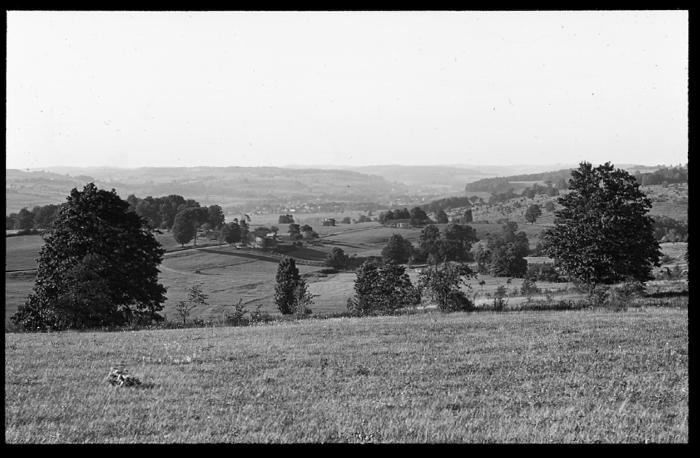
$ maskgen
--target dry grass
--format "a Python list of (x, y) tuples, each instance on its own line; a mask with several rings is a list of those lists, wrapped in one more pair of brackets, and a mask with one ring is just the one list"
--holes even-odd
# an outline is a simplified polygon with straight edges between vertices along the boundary
[[(5, 438), (7, 443), (290, 442), (688, 442), (688, 309), (639, 308), (620, 313), (601, 311), (427, 314), (379, 318), (314, 320), (252, 327), (104, 333), (5, 334)], [(136, 388), (114, 388), (104, 381), (111, 367), (120, 362), (144, 383)]]

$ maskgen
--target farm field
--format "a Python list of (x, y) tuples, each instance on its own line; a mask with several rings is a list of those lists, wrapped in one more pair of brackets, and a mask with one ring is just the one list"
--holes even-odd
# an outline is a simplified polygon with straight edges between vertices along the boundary
[(6, 271), (36, 269), (36, 259), (39, 255), (39, 252), (44, 243), (41, 235), (27, 235), (23, 236), (5, 237), (6, 259)]
[[(250, 311), (259, 305), (261, 311), (279, 314), (273, 302), (275, 276), (278, 259), (262, 252), (236, 249), (232, 247), (212, 245), (178, 251), (176, 246), (166, 255), (162, 264), (160, 280), (168, 290), (163, 312), (170, 320), (175, 319), (175, 304), (186, 297), (186, 291), (193, 283), (202, 283), (204, 291), (209, 295), (209, 305), (198, 307), (192, 311), (191, 318), (207, 319), (219, 319), (228, 306), (237, 303), (240, 298)], [(289, 254), (303, 260), (320, 261), (336, 245), (350, 255), (367, 256), (378, 255), (391, 233), (399, 233), (416, 243), (420, 230), (383, 227), (373, 222), (338, 228), (328, 227), (324, 229), (336, 229), (320, 239), (320, 246), (297, 248)], [(311, 308), (314, 313), (324, 315), (345, 312), (347, 299), (353, 294), (355, 274), (347, 272), (328, 274), (321, 272), (324, 268), (298, 264), (299, 270), (309, 284), (310, 292), (316, 296)], [(519, 292), (523, 280), (479, 275), (471, 284), (477, 307), (491, 302), (493, 293), (498, 286), (504, 286), (508, 292), (510, 305), (527, 300)], [(40, 236), (7, 237), (6, 269), (31, 268), (42, 244)], [(24, 303), (34, 284), (34, 275), (30, 272), (6, 272), (5, 289), (5, 322)], [(580, 297), (579, 293), (569, 291), (571, 284), (538, 282), (537, 286), (543, 290), (542, 297), (547, 289), (555, 298), (574, 299)], [(666, 266), (687, 265), (682, 257), (685, 252), (686, 243), (664, 243), (661, 250), (672, 258)], [(417, 281), (418, 272), (414, 269), (408, 269), (412, 282)], [(533, 258), (533, 262), (542, 262), (542, 258)], [(481, 286), (477, 283), (483, 280), (485, 284)]]
[[(239, 328), (209, 328), (105, 333), (71, 332), (40, 334), (5, 334), (5, 439), (7, 443), (292, 442), (398, 442), (671, 443), (688, 441), (688, 308), (641, 307), (620, 313), (605, 310), (456, 314), (425, 313), (391, 317), (308, 320)], [(143, 383), (139, 387), (115, 388), (104, 381), (110, 367), (121, 363)]]

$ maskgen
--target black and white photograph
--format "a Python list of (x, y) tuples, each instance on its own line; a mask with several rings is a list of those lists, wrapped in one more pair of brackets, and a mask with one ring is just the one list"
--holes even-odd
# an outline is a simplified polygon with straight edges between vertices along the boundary
[(689, 440), (689, 250), (689, 10), (28, 10), (6, 10), (5, 444), (687, 444)]

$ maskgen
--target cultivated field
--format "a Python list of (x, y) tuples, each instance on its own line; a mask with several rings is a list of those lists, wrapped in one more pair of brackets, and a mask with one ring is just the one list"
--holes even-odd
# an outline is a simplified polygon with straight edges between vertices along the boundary
[[(105, 333), (71, 332), (40, 334), (5, 334), (5, 439), (7, 443), (176, 442), (619, 442), (688, 442), (688, 308), (640, 308), (621, 313), (601, 311), (423, 314), (389, 317), (312, 320), (239, 328), (209, 328)], [(111, 366), (120, 363), (144, 383), (139, 387), (115, 388), (104, 382)]]

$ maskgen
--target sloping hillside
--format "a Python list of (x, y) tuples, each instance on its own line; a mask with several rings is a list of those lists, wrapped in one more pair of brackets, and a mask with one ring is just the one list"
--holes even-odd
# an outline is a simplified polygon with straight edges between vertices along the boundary
[(282, 204), (293, 205), (311, 201), (322, 202), (334, 201), (343, 202), (370, 202), (389, 199), (393, 196), (400, 196), (410, 192), (410, 188), (402, 184), (389, 182), (382, 177), (344, 170), (292, 169), (269, 167), (207, 167), (169, 168), (152, 168), (123, 169), (111, 168), (63, 168), (52, 171), (23, 171), (9, 168), (6, 172), (7, 213), (15, 212), (22, 208), (63, 202), (72, 188), (84, 186), (87, 182), (94, 181), (100, 187), (109, 189), (113, 188), (125, 199), (130, 193), (140, 197), (179, 194), (196, 200), (205, 205), (218, 204), (223, 207), (250, 206), (270, 204)]

